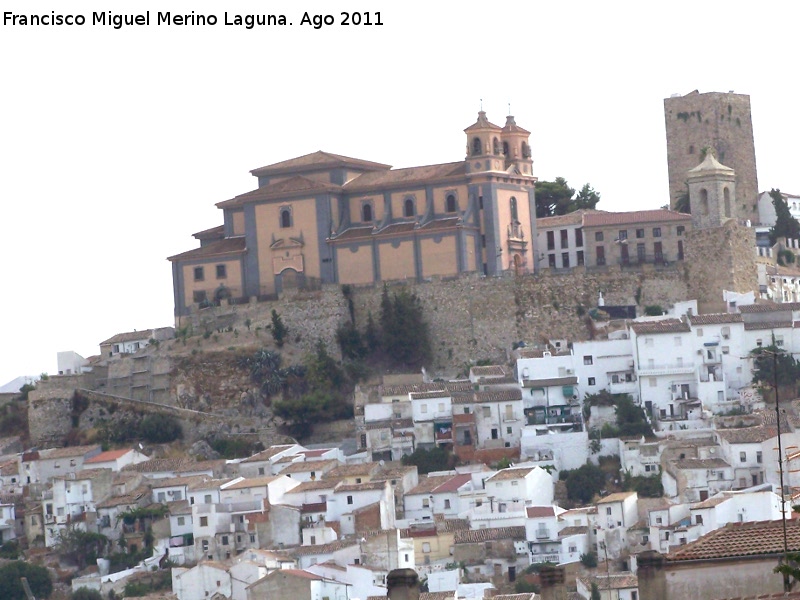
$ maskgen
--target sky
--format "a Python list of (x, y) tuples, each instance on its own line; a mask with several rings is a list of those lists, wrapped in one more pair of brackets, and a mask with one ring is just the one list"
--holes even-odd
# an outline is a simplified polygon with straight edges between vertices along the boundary
[[(1, 86), (0, 91), (0, 261), (0, 385), (20, 375), (56, 373), (56, 352), (72, 350), (86, 357), (98, 353), (98, 343), (119, 332), (173, 325), (171, 266), (166, 257), (198, 246), (191, 234), (223, 223), (216, 203), (256, 188), (252, 169), (319, 150), (404, 167), (462, 160), (465, 152), (465, 128), (474, 122), (481, 104), (492, 122), (502, 125), (510, 108), (520, 126), (530, 130), (535, 176), (548, 181), (560, 175), (576, 188), (588, 182), (602, 195), (598, 208), (609, 210), (655, 209), (669, 201), (663, 99), (675, 93), (727, 91), (750, 94), (760, 189), (800, 193), (798, 91), (796, 30), (800, 7), (792, 3), (696, 2), (452, 2), (327, 0), (100, 2), (9, 0), (1, 9), (16, 14), (84, 14), (84, 26), (25, 26), (0, 23)], [(92, 12), (111, 6), (114, 14), (151, 14), (150, 26), (92, 25)], [(230, 21), (235, 14), (283, 14), (292, 25), (247, 28), (224, 24), (226, 10)], [(217, 25), (156, 25), (158, 11), (217, 16)], [(367, 8), (381, 26), (342, 26), (340, 13)], [(333, 15), (334, 25), (318, 28), (300, 24), (305, 14)]]

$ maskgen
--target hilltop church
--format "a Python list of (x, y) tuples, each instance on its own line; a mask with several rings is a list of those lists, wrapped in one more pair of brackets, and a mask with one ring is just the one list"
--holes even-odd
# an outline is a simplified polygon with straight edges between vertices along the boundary
[(531, 273), (535, 270), (536, 215), (529, 132), (517, 125), (509, 115), (503, 128), (490, 122), (482, 110), (475, 123), (466, 128), (467, 155), (463, 161), (401, 169), (320, 151), (253, 170), (259, 188), (215, 205), (223, 211), (223, 225), (194, 234), (201, 247), (168, 258), (172, 263), (176, 318), (190, 314), (192, 307), (227, 298), (233, 301), (279, 293), (284, 289), (324, 283), (367, 285), (382, 281), (412, 278), (416, 280), (472, 272), (496, 275), (504, 271)]

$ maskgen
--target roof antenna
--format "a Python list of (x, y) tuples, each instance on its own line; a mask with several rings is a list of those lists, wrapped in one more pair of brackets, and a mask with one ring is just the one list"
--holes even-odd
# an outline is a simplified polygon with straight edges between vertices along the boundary
[(513, 114), (511, 112), (511, 104), (509, 100), (508, 105), (508, 115), (509, 115)]
[(480, 111), (483, 111), (482, 97), (480, 100)]

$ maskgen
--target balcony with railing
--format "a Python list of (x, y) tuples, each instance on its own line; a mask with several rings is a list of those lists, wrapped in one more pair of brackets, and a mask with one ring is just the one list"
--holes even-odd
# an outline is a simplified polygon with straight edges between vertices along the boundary
[(531, 562), (536, 564), (545, 563), (550, 563), (559, 564), (561, 561), (560, 554), (556, 553), (549, 553), (547, 554), (531, 554), (530, 557)]

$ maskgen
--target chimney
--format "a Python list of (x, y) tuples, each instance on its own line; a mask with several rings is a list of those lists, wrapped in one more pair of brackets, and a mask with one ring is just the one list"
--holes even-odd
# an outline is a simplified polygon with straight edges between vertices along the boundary
[(665, 561), (664, 557), (661, 553), (651, 550), (647, 550), (636, 555), (639, 595), (641, 600), (668, 600), (669, 596), (667, 592), (666, 579), (663, 569)]
[(419, 579), (416, 570), (405, 568), (391, 570), (387, 577), (387, 596), (389, 600), (419, 600), (420, 593), (419, 586)]
[(541, 567), (539, 574), (541, 587), (540, 591), (542, 600), (567, 600), (567, 595), (565, 584), (565, 570), (563, 566), (555, 566), (546, 564)]

